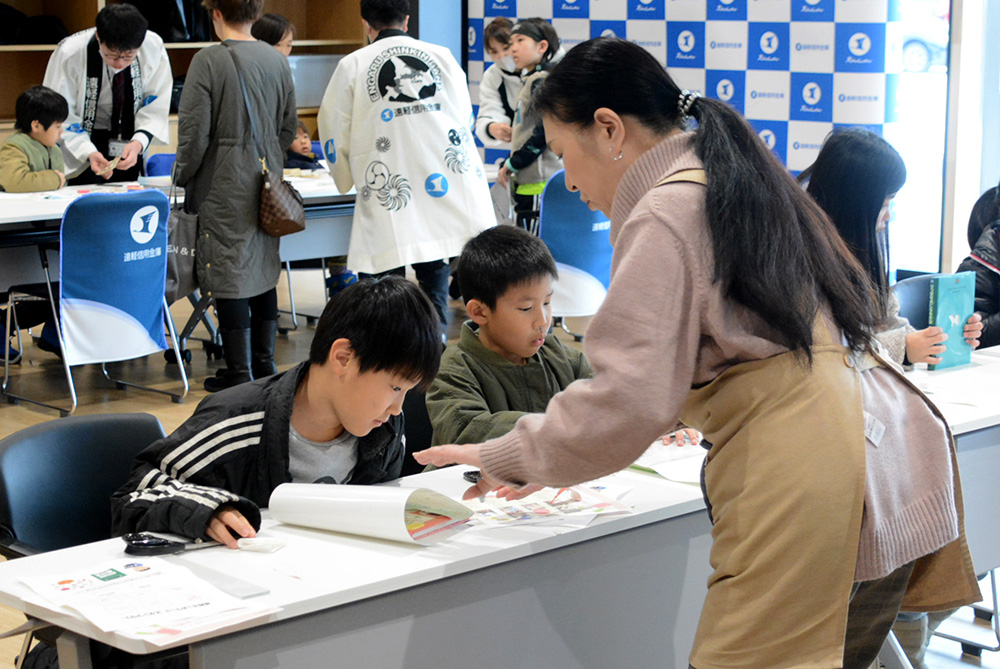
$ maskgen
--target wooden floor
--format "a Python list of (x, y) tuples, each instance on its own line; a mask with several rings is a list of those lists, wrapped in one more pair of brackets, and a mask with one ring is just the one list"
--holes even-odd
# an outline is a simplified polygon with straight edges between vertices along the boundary
[[(208, 360), (199, 343), (192, 342), (193, 361), (188, 367), (192, 389), (184, 402), (177, 405), (164, 396), (134, 390), (120, 391), (102, 377), (99, 366), (91, 365), (74, 368), (74, 378), (80, 403), (77, 414), (113, 413), (138, 411), (155, 414), (168, 434), (191, 415), (199, 401), (207, 395), (200, 384), (223, 363)], [(292, 274), (296, 306), (300, 314), (298, 328), (278, 337), (275, 355), (279, 370), (284, 370), (307, 358), (313, 330), (301, 314), (319, 315), (323, 305), (323, 281), (319, 271), (296, 271)], [(44, 397), (53, 402), (66, 402), (68, 396), (61, 363), (54, 355), (43, 352), (26, 343), (24, 363), (12, 368), (11, 391)], [(152, 357), (114, 367), (122, 377), (168, 390), (180, 389), (180, 383), (176, 365), (167, 365), (160, 356)], [(962, 654), (960, 644), (936, 637), (932, 642), (926, 661), (929, 667), (940, 669), (975, 666), (1000, 669), (1000, 654), (984, 652), (981, 659)], [(25, 427), (57, 418), (56, 412), (28, 405), (0, 404), (0, 438)], [(964, 636), (983, 639), (986, 644), (992, 633), (987, 623), (974, 622), (970, 609), (963, 609), (942, 627)], [(0, 669), (12, 668), (21, 644), (21, 637), (0, 640)], [(0, 606), (0, 631), (11, 629), (25, 621), (22, 614)], [(459, 302), (453, 302), (448, 341), (456, 339), (466, 312)], [(191, 311), (187, 303), (174, 305), (171, 312), (178, 327), (183, 327)], [(279, 305), (287, 311), (289, 303), (287, 285), (283, 278), (279, 288)], [(571, 322), (576, 330), (586, 328), (586, 318)], [(281, 327), (292, 327), (289, 317), (283, 313)], [(559, 336), (564, 342), (574, 345), (571, 339), (560, 332)], [(204, 336), (199, 330), (194, 336)]]

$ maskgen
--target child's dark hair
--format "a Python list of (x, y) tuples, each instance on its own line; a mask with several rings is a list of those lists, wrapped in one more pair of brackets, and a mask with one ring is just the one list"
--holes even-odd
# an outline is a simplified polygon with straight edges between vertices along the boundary
[(148, 25), (148, 21), (135, 6), (128, 4), (107, 4), (97, 15), (95, 21), (96, 33), (101, 42), (107, 47), (113, 50), (128, 51), (139, 49), (145, 38)]
[(279, 14), (265, 13), (251, 26), (251, 34), (257, 39), (273, 46), (279, 43), (287, 33), (291, 32), (294, 37), (295, 32), (295, 28), (285, 17)]
[(498, 299), (512, 287), (546, 276), (558, 278), (556, 264), (548, 248), (542, 240), (523, 229), (512, 226), (497, 226), (484, 231), (464, 244), (458, 263), (457, 276), (464, 303), (476, 298), (491, 309), (495, 308)]
[(308, 126), (302, 120), (298, 120), (297, 125), (297, 130), (300, 130), (304, 131), (307, 135), (311, 135)]
[(985, 228), (995, 221), (1000, 220), (1000, 185), (989, 189), (982, 194), (975, 204), (970, 216), (967, 232), (970, 249), (975, 247)]
[[(780, 343), (811, 358), (813, 323), (824, 301), (853, 350), (869, 348), (879, 319), (870, 282), (821, 209), (799, 186), (740, 113), (722, 101), (684, 96), (687, 113), (698, 122), (692, 145), (707, 174), (705, 217), (712, 242), (715, 282), (720, 283), (723, 294), (759, 315), (773, 330)], [(601, 37), (576, 45), (553, 69), (539, 89), (535, 103), (537, 113), (584, 129), (593, 126), (595, 110), (605, 107), (634, 120), (661, 137), (688, 124), (681, 106), (683, 93), (659, 62), (642, 47), (619, 38)]]
[(15, 108), (15, 128), (26, 134), (31, 132), (31, 122), (37, 120), (46, 131), (55, 122), (64, 122), (69, 113), (67, 101), (61, 94), (45, 86), (37, 85), (26, 90), (17, 98)]
[(902, 187), (906, 179), (905, 164), (896, 150), (884, 139), (872, 131), (862, 128), (850, 128), (833, 132), (825, 141), (815, 162), (802, 174), (809, 179), (807, 191), (826, 212), (876, 288), (879, 307), (883, 315), (888, 313), (888, 260), (887, 235), (877, 233), (876, 227), (884, 201)]
[(224, 21), (229, 24), (238, 25), (255, 22), (263, 15), (264, 0), (202, 0), (202, 6), (210, 12), (219, 10)]
[(390, 276), (382, 278), (362, 280), (345, 288), (328, 302), (318, 322), (310, 351), (310, 363), (325, 364), (334, 341), (342, 338), (349, 340), (359, 361), (360, 371), (387, 371), (415, 381), (420, 390), (425, 390), (437, 375), (442, 349), (439, 318), (431, 303), (418, 286), (402, 277)]
[(377, 31), (384, 29), (401, 25), (410, 13), (410, 5), (409, 0), (361, 0), (360, 7), (361, 16), (369, 25), (373, 29)]
[(504, 17), (497, 17), (484, 27), (483, 42), (484, 46), (488, 46), (491, 40), (505, 46), (509, 45), (511, 41), (511, 30), (513, 23), (508, 19)]
[(522, 34), (537, 42), (544, 40), (547, 42), (547, 48), (542, 56), (541, 65), (545, 66), (550, 62), (559, 50), (560, 42), (558, 35), (554, 27), (544, 19), (533, 17), (520, 20), (511, 28), (510, 34)]

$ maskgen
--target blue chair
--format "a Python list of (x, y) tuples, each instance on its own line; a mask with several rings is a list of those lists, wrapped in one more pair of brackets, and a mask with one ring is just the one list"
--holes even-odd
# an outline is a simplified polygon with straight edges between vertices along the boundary
[[(183, 365), (179, 365), (184, 393), (176, 394), (112, 378), (108, 373), (107, 363), (134, 359), (167, 350), (164, 323), (169, 331), (175, 354), (180, 361), (182, 354), (164, 297), (167, 254), (168, 197), (158, 190), (143, 190), (124, 193), (96, 193), (77, 198), (65, 210), (60, 231), (60, 270), (58, 315), (46, 248), (39, 247), (46, 283), (41, 286), (51, 305), (72, 404), (69, 410), (8, 392), (9, 368), (5, 358), (4, 382), (0, 390), (11, 402), (21, 400), (58, 410), (64, 416), (76, 410), (77, 400), (71, 366), (99, 363), (105, 376), (120, 389), (128, 386), (165, 394), (178, 403), (188, 392), (188, 382)], [(8, 320), (14, 312), (20, 297), (39, 295), (39, 286), (14, 286), (8, 292)]]
[(900, 305), (899, 315), (907, 319), (912, 327), (918, 330), (927, 328), (929, 323), (930, 280), (941, 274), (923, 274), (899, 281), (893, 286), (893, 291)]
[(555, 283), (552, 304), (554, 317), (565, 331), (579, 341), (583, 336), (569, 331), (565, 319), (571, 317), (583, 317), (595, 314), (604, 300), (610, 280), (611, 259), (613, 250), (609, 241), (610, 221), (600, 211), (592, 211), (580, 199), (578, 194), (566, 190), (564, 170), (560, 170), (547, 183), (540, 198), (539, 236), (549, 248), (557, 264), (560, 279)]
[(176, 159), (176, 154), (172, 153), (161, 153), (151, 155), (146, 163), (146, 176), (168, 176), (172, 174), (172, 169)]

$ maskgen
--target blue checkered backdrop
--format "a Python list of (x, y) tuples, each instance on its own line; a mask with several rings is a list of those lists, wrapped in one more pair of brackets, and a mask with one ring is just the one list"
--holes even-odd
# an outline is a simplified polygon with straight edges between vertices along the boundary
[[(902, 65), (898, 0), (468, 0), (468, 73), (473, 104), (478, 105), (479, 83), (486, 67), (492, 66), (483, 49), (483, 27), (495, 16), (526, 18), (536, 16), (551, 20), (566, 50), (589, 38), (615, 34), (643, 46), (667, 67), (679, 86), (728, 102), (744, 115), (791, 172), (797, 173), (813, 162), (825, 137), (837, 126), (864, 125), (881, 134), (885, 124), (895, 121), (895, 94)], [(490, 164), (507, 154), (501, 151), (481, 149)]]

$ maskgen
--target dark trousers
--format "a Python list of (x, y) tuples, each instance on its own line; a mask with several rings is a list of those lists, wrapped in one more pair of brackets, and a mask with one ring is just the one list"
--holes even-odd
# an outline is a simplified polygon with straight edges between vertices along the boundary
[(515, 221), (516, 225), (536, 235), (538, 234), (539, 210), (539, 196), (535, 195), (525, 195), (516, 193), (513, 195), (514, 203)]
[[(430, 300), (439, 316), (442, 326), (442, 333), (446, 335), (448, 320), (448, 284), (450, 273), (450, 266), (446, 258), (441, 260), (412, 264), (419, 286)], [(405, 267), (401, 267), (372, 275), (359, 273), (361, 279), (389, 276), (390, 275), (405, 276)]]
[(251, 298), (233, 299), (216, 298), (216, 310), (219, 322), (219, 328), (226, 331), (251, 329), (263, 322), (277, 320), (278, 312), (276, 288)]

